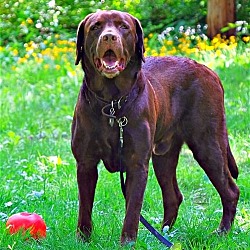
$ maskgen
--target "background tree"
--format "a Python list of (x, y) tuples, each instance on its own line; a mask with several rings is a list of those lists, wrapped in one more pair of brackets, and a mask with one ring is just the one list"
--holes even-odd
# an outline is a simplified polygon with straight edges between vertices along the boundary
[(234, 0), (208, 0), (207, 21), (208, 27), (207, 34), (209, 38), (213, 38), (214, 36), (218, 34), (222, 34), (228, 37), (234, 35), (235, 35), (236, 31), (235, 28), (230, 29), (225, 32), (221, 32), (221, 28), (228, 26), (229, 23), (235, 23), (236, 19), (236, 1)]

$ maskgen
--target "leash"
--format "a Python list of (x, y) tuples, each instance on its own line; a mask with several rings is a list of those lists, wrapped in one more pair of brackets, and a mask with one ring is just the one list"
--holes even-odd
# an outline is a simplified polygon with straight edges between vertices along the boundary
[[(147, 228), (149, 232), (155, 236), (160, 242), (169, 248), (173, 247), (173, 243), (172, 243), (160, 234), (145, 218), (140, 214), (140, 222)], [(121, 189), (124, 197), (126, 200), (126, 189), (124, 177), (122, 169), (122, 154), (123, 140), (121, 141), (120, 139), (119, 148), (119, 157), (120, 177)], [(121, 128), (119, 124), (120, 130)], [(121, 135), (121, 132), (120, 133)]]
[[(111, 104), (109, 104), (105, 105), (102, 109), (102, 114), (107, 117), (109, 118), (109, 124), (112, 128), (115, 120), (118, 124), (119, 128), (119, 147), (118, 151), (119, 165), (120, 177), (121, 189), (124, 197), (126, 200), (126, 188), (125, 183), (122, 166), (122, 151), (124, 142), (123, 133), (123, 127), (124, 127), (128, 124), (128, 120), (126, 116), (124, 116), (118, 119), (115, 115), (115, 112), (114, 103), (112, 100)], [(140, 221), (149, 231), (151, 233), (163, 244), (169, 248), (173, 246), (173, 244), (164, 237), (140, 214)], [(107, 108), (109, 108), (110, 106), (109, 115), (105, 112)], [(120, 109), (120, 99), (117, 103), (118, 109)]]
[[(130, 96), (132, 99), (132, 101), (136, 99), (138, 95), (137, 91), (136, 93), (131, 93), (125, 96), (123, 96), (118, 100), (113, 101), (109, 102), (102, 98), (98, 96), (88, 87), (87, 83), (85, 83), (85, 86), (92, 95), (94, 95), (95, 99), (101, 102), (106, 104), (101, 110), (102, 115), (108, 118), (109, 124), (112, 128), (114, 126), (114, 122), (117, 122), (119, 129), (119, 146), (118, 150), (119, 166), (120, 177), (121, 189), (124, 197), (126, 200), (126, 188), (125, 183), (122, 166), (122, 150), (124, 145), (123, 128), (128, 124), (128, 120), (126, 116), (123, 116), (119, 118), (117, 118), (116, 113), (115, 115), (117, 109), (118, 110), (122, 109), (122, 103), (126, 104)], [(140, 214), (140, 221), (149, 231), (152, 234), (163, 244), (167, 247), (170, 248), (174, 245), (164, 237)], [(85, 91), (85, 97), (88, 103), (91, 104), (90, 101)]]

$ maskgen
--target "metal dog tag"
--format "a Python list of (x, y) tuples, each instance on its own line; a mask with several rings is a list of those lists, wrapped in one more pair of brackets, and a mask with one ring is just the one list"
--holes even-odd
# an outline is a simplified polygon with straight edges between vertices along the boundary
[[(114, 104), (112, 100), (111, 104), (110, 113), (111, 116), (114, 116), (115, 114)], [(109, 118), (109, 124), (112, 128), (114, 124), (114, 118)]]
[(114, 124), (114, 118), (109, 118), (109, 124), (112, 128)]

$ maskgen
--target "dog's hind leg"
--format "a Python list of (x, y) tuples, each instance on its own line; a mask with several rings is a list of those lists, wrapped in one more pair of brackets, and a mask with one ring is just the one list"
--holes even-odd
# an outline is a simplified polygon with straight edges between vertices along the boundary
[(154, 170), (159, 184), (161, 188), (163, 200), (164, 213), (164, 217), (162, 227), (167, 226), (172, 226), (177, 218), (178, 212), (179, 207), (183, 199), (182, 195), (179, 189), (176, 177), (176, 169), (181, 148), (182, 144), (182, 141), (176, 138), (172, 140), (172, 144), (168, 152), (163, 155), (157, 155), (153, 154), (152, 158)]
[(238, 168), (232, 153), (230, 147), (229, 143), (228, 142), (227, 152), (228, 162), (228, 166), (231, 174), (234, 179), (237, 179), (238, 177)]
[[(229, 164), (230, 159), (233, 157), (232, 154), (228, 156), (228, 139), (224, 137), (227, 136), (227, 133), (211, 133), (207, 136), (205, 135), (194, 138), (195, 136), (190, 140), (187, 143), (193, 153), (194, 157), (200, 165), (204, 170), (212, 183), (218, 192), (220, 196), (223, 207), (223, 214), (220, 225), (217, 232), (226, 232), (230, 230), (233, 221), (235, 216), (237, 203), (239, 196), (239, 190), (233, 180), (232, 176), (237, 177), (239, 172), (235, 170), (231, 175), (231, 167), (228, 165), (232, 163), (232, 160)], [(238, 169), (234, 161), (233, 161), (236, 167), (233, 169)]]

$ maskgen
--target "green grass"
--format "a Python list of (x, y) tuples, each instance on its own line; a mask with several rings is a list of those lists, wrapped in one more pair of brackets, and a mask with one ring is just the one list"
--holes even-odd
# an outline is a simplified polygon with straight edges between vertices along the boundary
[[(75, 164), (70, 148), (70, 133), (71, 119), (83, 74), (79, 68), (76, 77), (68, 73), (62, 60), (59, 70), (45, 69), (42, 63), (38, 64), (31, 60), (24, 65), (17, 65), (16, 71), (10, 67), (4, 66), (1, 71), (1, 87), (0, 176), (1, 183), (0, 198), (0, 249), (120, 249), (119, 240), (125, 208), (124, 200), (120, 189), (119, 174), (109, 174), (101, 164), (99, 167), (100, 178), (98, 183), (93, 212), (94, 230), (91, 242), (83, 244), (77, 241), (75, 235), (78, 206)], [(222, 212), (219, 196), (199, 166), (193, 159), (189, 150), (184, 146), (178, 165), (178, 181), (185, 198), (180, 208), (179, 215), (173, 229), (168, 234), (169, 239), (176, 244), (180, 243), (183, 249), (229, 250), (236, 249), (250, 249), (250, 181), (250, 167), (249, 154), (250, 150), (249, 81), (249, 62), (244, 48), (234, 57), (227, 55), (223, 60), (214, 64), (214, 68), (221, 78), (225, 89), (225, 102), (229, 135), (231, 147), (239, 167), (240, 174), (236, 184), (240, 187), (241, 193), (235, 223), (230, 233), (223, 238), (211, 233), (218, 226)], [(42, 215), (48, 227), (47, 237), (41, 243), (32, 240), (24, 241), (17, 235), (10, 236), (5, 230), (6, 217), (21, 211), (35, 212)], [(142, 213), (156, 228), (160, 229), (160, 223), (163, 214), (160, 190), (151, 166)], [(141, 224), (135, 249), (160, 249), (164, 248)], [(224, 61), (230, 61), (230, 65), (225, 68)], [(69, 63), (74, 64), (73, 54)], [(203, 60), (210, 60), (209, 54)]]

